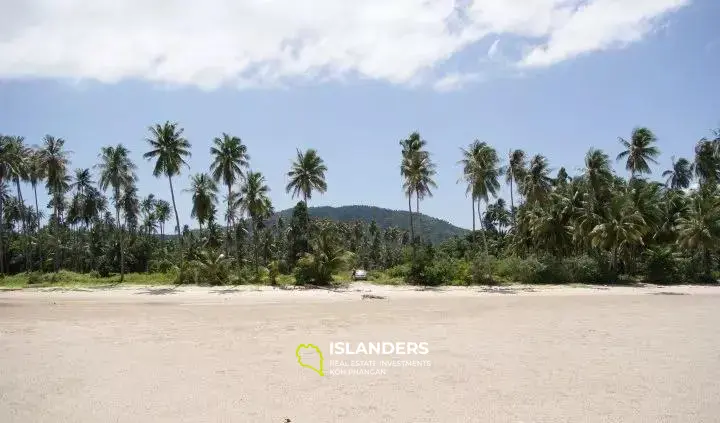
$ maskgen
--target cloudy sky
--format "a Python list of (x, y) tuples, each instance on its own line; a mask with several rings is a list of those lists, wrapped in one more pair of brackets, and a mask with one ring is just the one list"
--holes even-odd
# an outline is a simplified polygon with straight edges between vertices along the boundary
[[(140, 166), (140, 192), (166, 196), (165, 182), (152, 179), (150, 165), (142, 160), (147, 125), (168, 120), (180, 122), (194, 146), (191, 173), (207, 170), (209, 143), (223, 131), (238, 135), (249, 145), (253, 168), (267, 174), (277, 209), (291, 206), (292, 200), (284, 193), (285, 175), (296, 148), (316, 147), (329, 164), (329, 193), (312, 200), (315, 205), (372, 204), (392, 208), (404, 208), (398, 172), (398, 140), (417, 128), (428, 141), (439, 167), (439, 191), (422, 205), (422, 211), (467, 227), (472, 220), (463, 187), (457, 186), (459, 148), (477, 138), (488, 141), (504, 154), (510, 147), (547, 155), (555, 169), (565, 165), (573, 174), (589, 146), (604, 148), (614, 156), (618, 151), (617, 136), (627, 136), (635, 125), (648, 126), (658, 134), (663, 155), (660, 168), (668, 166), (671, 155), (690, 156), (694, 142), (720, 123), (720, 87), (717, 76), (720, 53), (720, 4), (712, 0), (371, 0), (356, 2), (332, 0), (93, 0), (0, 0), (0, 133), (24, 135), (29, 143), (38, 143), (46, 132), (67, 139), (74, 167), (92, 167), (101, 146), (121, 142), (129, 146)], [(180, 198), (185, 222), (189, 221), (189, 194)]]

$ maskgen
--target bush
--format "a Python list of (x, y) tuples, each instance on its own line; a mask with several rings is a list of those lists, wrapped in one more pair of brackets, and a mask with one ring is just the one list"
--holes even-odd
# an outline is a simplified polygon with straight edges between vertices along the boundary
[(496, 273), (499, 276), (514, 282), (526, 284), (534, 284), (542, 282), (542, 273), (545, 267), (537, 258), (531, 257), (524, 259), (515, 256), (511, 256), (499, 260), (497, 264)]
[(268, 268), (268, 278), (271, 285), (276, 285), (277, 283), (277, 279), (280, 273), (280, 265), (277, 261), (273, 261), (269, 263)]
[(573, 257), (567, 258), (563, 260), (563, 265), (566, 269), (569, 275), (569, 282), (585, 284), (607, 283), (609, 279), (609, 275), (601, 269), (600, 265), (597, 260), (589, 256), (584, 255), (584, 256)]
[(385, 273), (392, 278), (405, 278), (410, 272), (410, 266), (407, 264), (401, 264), (387, 269)]
[(315, 281), (314, 267), (312, 257), (304, 256), (297, 261), (297, 264), (294, 270), (294, 274), (295, 280), (297, 285), (305, 285), (314, 281)]
[(667, 283), (676, 282), (679, 276), (679, 263), (671, 248), (654, 248), (646, 250), (643, 255), (643, 260), (642, 267), (647, 281), (655, 283)]
[(494, 255), (478, 254), (472, 262), (471, 267), (466, 277), (467, 283), (478, 285), (495, 285), (497, 282), (493, 275), (496, 273), (498, 263)]
[(89, 272), (89, 276), (92, 278), (96, 279), (100, 279), (101, 277), (100, 273), (96, 270), (93, 270)]
[(44, 283), (42, 275), (38, 272), (33, 272), (28, 275), (28, 285), (32, 285)]
[(470, 270), (467, 262), (458, 259), (445, 257), (437, 259), (425, 270), (426, 284), (429, 285), (435, 286), (443, 284), (454, 284), (463, 283), (468, 280)]
[(165, 259), (159, 260), (152, 260), (149, 264), (149, 268), (150, 272), (155, 273), (167, 273), (174, 267), (174, 263), (169, 260)]
[(176, 279), (176, 284), (186, 284), (209, 285), (213, 286), (218, 285), (227, 285), (230, 281), (230, 260), (223, 255), (215, 252), (203, 251), (198, 255), (198, 259), (185, 262), (179, 272)]

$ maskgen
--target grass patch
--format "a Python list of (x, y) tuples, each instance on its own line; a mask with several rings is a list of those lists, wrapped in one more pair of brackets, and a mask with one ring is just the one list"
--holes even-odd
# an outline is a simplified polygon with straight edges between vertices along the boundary
[[(106, 278), (102, 278), (88, 273), (79, 273), (62, 270), (56, 273), (46, 273), (42, 274), (35, 272), (27, 274), (23, 273), (2, 277), (0, 279), (0, 287), (13, 288), (44, 287), (89, 287), (113, 285), (120, 285), (120, 275), (112, 275)], [(176, 275), (165, 273), (127, 273), (122, 285), (173, 285)]]

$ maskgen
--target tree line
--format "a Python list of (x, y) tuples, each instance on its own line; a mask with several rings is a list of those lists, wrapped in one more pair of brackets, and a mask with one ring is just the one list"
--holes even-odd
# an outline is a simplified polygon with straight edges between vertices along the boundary
[[(313, 194), (327, 192), (327, 167), (315, 149), (299, 150), (288, 172), (285, 191), (299, 200), (289, 220), (271, 219), (274, 213), (265, 176), (251, 168), (248, 148), (239, 137), (224, 133), (212, 141), (209, 173), (190, 174), (191, 216), (201, 228), (196, 231), (181, 223), (177, 209), (174, 184), (188, 170), (191, 144), (177, 123), (167, 122), (149, 127), (144, 158), (154, 163), (153, 176), (167, 180), (171, 198), (139, 197), (137, 167), (128, 149), (122, 144), (101, 147), (95, 167), (72, 170), (65, 140), (47, 135), (40, 146), (28, 146), (21, 136), (0, 136), (0, 273), (75, 271), (103, 276), (118, 273), (122, 281), (126, 272), (176, 272), (180, 283), (229, 283), (267, 280), (274, 282), (282, 274), (293, 274), (297, 282), (327, 283), (338, 270), (353, 264), (418, 283), (490, 282), (505, 274), (520, 280), (527, 274), (550, 273), (552, 277), (579, 267), (591, 267), (599, 279), (630, 275), (648, 280), (693, 270), (695, 277), (709, 279), (717, 271), (720, 240), (720, 130), (697, 142), (693, 159), (672, 158), (672, 167), (661, 174), (665, 182), (652, 181), (650, 165), (657, 163), (660, 153), (656, 136), (647, 128), (635, 128), (628, 139), (619, 138), (621, 150), (615, 159), (625, 165), (626, 175), (614, 173), (610, 155), (593, 147), (586, 153), (583, 170), (572, 176), (562, 167), (553, 176), (548, 159), (539, 153), (531, 157), (523, 150), (511, 150), (504, 158), (487, 142), (475, 141), (459, 152), (460, 183), (464, 184), (471, 203), (473, 230), (467, 237), (451, 239), (436, 247), (427, 243), (414, 223), (422, 201), (433, 195), (437, 170), (426, 142), (417, 131), (400, 141), (400, 175), (410, 214), (409, 231), (380, 227), (374, 222), (333, 222), (309, 218), (307, 205)], [(44, 208), (38, 204), (37, 187), (44, 184), (50, 200)], [(503, 182), (509, 186), (510, 204), (498, 196)], [(30, 202), (23, 197), (22, 186), (27, 182), (33, 190)]]

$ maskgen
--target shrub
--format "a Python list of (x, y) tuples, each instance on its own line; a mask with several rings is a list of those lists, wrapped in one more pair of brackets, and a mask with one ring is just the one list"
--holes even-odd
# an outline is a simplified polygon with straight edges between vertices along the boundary
[(643, 268), (646, 278), (649, 282), (660, 283), (665, 283), (676, 282), (679, 278), (679, 270), (680, 264), (671, 248), (664, 247), (647, 249), (643, 255)]
[(563, 265), (566, 269), (569, 275), (569, 282), (574, 283), (590, 284), (599, 283), (607, 283), (609, 274), (608, 276), (601, 268), (597, 260), (587, 255), (570, 257), (563, 260)]
[(97, 270), (93, 270), (89, 272), (89, 276), (92, 278), (97, 279), (101, 278), (100, 274)]
[(390, 268), (385, 271), (387, 275), (392, 278), (406, 278), (410, 271), (410, 268), (408, 264), (401, 264)]
[(277, 283), (277, 279), (280, 273), (280, 265), (277, 261), (273, 261), (269, 263), (268, 268), (268, 278), (271, 285), (276, 285)]
[(150, 272), (155, 273), (167, 273), (174, 267), (174, 263), (167, 259), (162, 259), (160, 260), (152, 260), (149, 265)]
[(541, 275), (544, 269), (544, 265), (535, 257), (530, 257), (525, 259), (515, 256), (511, 256), (498, 260), (496, 272), (498, 276), (505, 278), (513, 282), (529, 284), (541, 283)]
[(465, 261), (453, 258), (444, 257), (437, 259), (427, 268), (425, 273), (426, 279), (426, 284), (434, 286), (444, 284), (453, 284), (464, 283), (468, 278), (469, 273), (470, 273), (468, 264)]
[(42, 275), (38, 272), (33, 272), (28, 275), (28, 283), (29, 285), (33, 285), (43, 283), (43, 279)]
[(495, 257), (491, 255), (479, 254), (473, 259), (466, 281), (471, 284), (482, 285), (493, 285), (498, 283), (493, 275), (496, 273), (498, 263)]
[(185, 262), (176, 279), (176, 284), (219, 285), (224, 285), (229, 283), (230, 279), (230, 260), (222, 254), (206, 251), (201, 251), (198, 255), (198, 259)]

